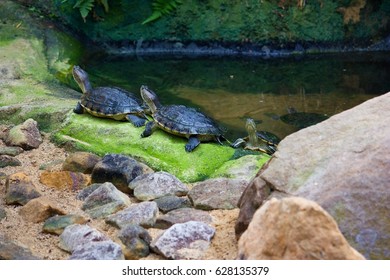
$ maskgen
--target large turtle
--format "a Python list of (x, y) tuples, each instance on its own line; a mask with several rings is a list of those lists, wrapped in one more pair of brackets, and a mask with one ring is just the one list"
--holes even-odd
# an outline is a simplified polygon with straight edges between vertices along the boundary
[(120, 88), (112, 87), (102, 87), (92, 88), (87, 72), (78, 66), (74, 66), (72, 72), (75, 80), (81, 89), (83, 94), (80, 102), (77, 103), (76, 107), (73, 111), (78, 114), (81, 114), (85, 112), (97, 117), (110, 118), (117, 120), (127, 120), (137, 127), (143, 126), (147, 120), (144, 113), (144, 109), (142, 106), (142, 101), (134, 95), (134, 94)]
[(243, 138), (239, 138), (234, 142), (230, 145), (234, 148), (237, 148), (242, 146), (246, 149), (251, 150), (258, 151), (272, 155), (276, 150), (276, 148), (280, 140), (276, 135), (270, 132), (264, 131), (257, 131), (255, 121), (252, 119), (248, 118), (246, 122), (246, 129), (248, 134), (249, 135)]
[(316, 124), (328, 119), (328, 116), (323, 114), (306, 112), (298, 112), (295, 108), (291, 107), (287, 108), (288, 114), (286, 114), (282, 116), (280, 116), (280, 120), (287, 124), (292, 125), (299, 129), (302, 129)]
[(165, 106), (161, 105), (156, 94), (146, 86), (141, 86), (141, 95), (144, 101), (148, 106), (154, 120), (147, 123), (144, 131), (141, 135), (141, 137), (149, 137), (157, 127), (167, 132), (177, 136), (184, 137), (189, 139), (184, 149), (188, 152), (193, 151), (201, 142), (214, 141), (222, 144), (221, 140), (226, 140), (222, 134), (222, 130), (213, 119), (194, 109), (183, 105), (169, 105)]

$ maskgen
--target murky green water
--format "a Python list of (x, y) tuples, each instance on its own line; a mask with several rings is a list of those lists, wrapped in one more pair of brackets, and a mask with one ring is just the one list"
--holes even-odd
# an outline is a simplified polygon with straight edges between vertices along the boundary
[(358, 54), (332, 55), (282, 59), (282, 58), (268, 60), (257, 58), (193, 58), (129, 57), (111, 57), (89, 58), (87, 63), (80, 64), (89, 73), (94, 86), (115, 85), (137, 93), (141, 85), (147, 85), (158, 94), (163, 104), (182, 104), (198, 108), (215, 119), (228, 130), (227, 135), (230, 140), (245, 135), (244, 123), (249, 116), (258, 122), (258, 129), (272, 132), (282, 138), (299, 129), (294, 126), (283, 122), (280, 117), (288, 112), (289, 107), (299, 112), (316, 113), (331, 116), (355, 106), (369, 99), (390, 91), (390, 53)]

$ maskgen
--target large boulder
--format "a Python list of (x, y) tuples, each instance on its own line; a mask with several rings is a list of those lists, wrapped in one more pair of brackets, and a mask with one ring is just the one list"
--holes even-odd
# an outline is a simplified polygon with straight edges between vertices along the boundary
[(316, 203), (303, 198), (295, 197), (291, 197), (278, 200), (274, 198), (269, 201), (256, 212), (246, 232), (241, 236), (238, 246), (238, 259), (296, 259), (300, 260), (307, 259), (325, 259), (329, 260), (342, 259), (364, 259), (363, 256), (350, 246), (342, 234), (333, 218)]
[[(263, 180), (266, 186), (272, 190), (272, 196), (279, 193), (304, 197), (317, 202), (335, 219), (349, 243), (367, 258), (374, 259), (390, 259), (390, 214), (390, 181), (389, 177), (390, 163), (389, 157), (390, 151), (390, 92), (334, 116), (319, 124), (302, 130), (287, 137), (279, 144), (278, 150), (267, 166), (257, 175), (259, 180)], [(240, 205), (248, 213), (254, 211), (253, 207), (260, 205), (263, 201), (252, 201), (260, 198), (251, 194), (261, 191), (258, 187), (265, 187), (261, 184), (256, 185), (252, 183), (248, 187), (253, 189), (244, 193), (247, 197), (242, 197), (240, 201), (246, 201), (246, 205)], [(243, 213), (239, 214), (247, 220), (251, 220)], [(239, 218), (238, 223), (245, 222)]]

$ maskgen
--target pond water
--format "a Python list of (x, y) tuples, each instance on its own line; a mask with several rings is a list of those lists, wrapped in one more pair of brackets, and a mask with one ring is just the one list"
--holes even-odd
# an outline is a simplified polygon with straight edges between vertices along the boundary
[(138, 94), (141, 85), (146, 85), (157, 93), (162, 104), (183, 104), (197, 108), (215, 119), (219, 124), (227, 129), (226, 137), (232, 140), (246, 135), (245, 128), (246, 118), (252, 118), (256, 121), (258, 129), (271, 132), (282, 138), (298, 130), (298, 126), (285, 123), (280, 117), (288, 113), (292, 109), (298, 112), (314, 113), (331, 116), (353, 107), (369, 99), (390, 91), (390, 53), (355, 53), (353, 54), (313, 56), (273, 59), (220, 57), (216, 58), (160, 57), (119, 57), (95, 56), (80, 64), (89, 74), (94, 86), (105, 86), (112, 85), (121, 87)]

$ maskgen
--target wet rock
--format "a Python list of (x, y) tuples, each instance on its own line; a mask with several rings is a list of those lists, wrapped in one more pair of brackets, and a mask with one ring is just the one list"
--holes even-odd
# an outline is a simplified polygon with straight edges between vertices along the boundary
[(6, 204), (15, 204), (24, 205), (30, 200), (41, 196), (41, 193), (37, 190), (35, 186), (27, 175), (23, 173), (16, 173), (8, 176), (6, 180), (6, 189), (5, 200)]
[(19, 245), (10, 240), (1, 234), (0, 235), (0, 260), (37, 260), (41, 259), (33, 255), (31, 251), (27, 248)]
[(125, 260), (120, 245), (110, 240), (109, 241), (91, 242), (84, 244), (79, 245), (73, 250), (72, 254), (68, 260)]
[(242, 235), (239, 241), (238, 248), (238, 259), (266, 259), (277, 260), (286, 259), (291, 260), (324, 259), (328, 260), (357, 259), (364, 259), (364, 257), (349, 245), (347, 241), (342, 234), (333, 218), (323, 209), (316, 203), (303, 198), (295, 197), (291, 197), (280, 200), (272, 199), (259, 208), (256, 212), (247, 230)]
[(92, 184), (87, 187), (86, 187), (79, 191), (79, 192), (76, 197), (76, 199), (84, 201), (87, 197), (102, 185), (103, 184), (97, 183), (93, 184)]
[(125, 194), (119, 191), (112, 183), (106, 182), (90, 194), (84, 201), (82, 206), (82, 210), (86, 212), (93, 218), (100, 218), (105, 217), (118, 211), (122, 209), (131, 204), (130, 198)]
[(72, 214), (68, 214), (70, 215), (59, 215), (48, 218), (45, 222), (43, 226), (42, 232), (56, 234), (56, 235), (60, 235), (64, 230), (67, 226), (75, 224), (85, 224), (87, 221), (87, 219), (80, 215)]
[(177, 223), (184, 223), (190, 221), (197, 221), (202, 222), (208, 224), (212, 223), (212, 218), (208, 212), (191, 208), (182, 208), (173, 210), (164, 215), (158, 217), (156, 223), (154, 227), (162, 229), (166, 229)]
[(90, 184), (91, 180), (89, 176), (82, 173), (73, 172), (67, 171), (53, 171), (51, 172), (47, 171), (43, 171), (40, 176), (40, 182), (45, 185), (49, 187), (61, 190), (65, 190), (76, 191), (82, 189)]
[(142, 165), (132, 158), (128, 156), (117, 154), (108, 154), (101, 159), (95, 166), (92, 172), (92, 183), (98, 183), (111, 182), (121, 191), (125, 193), (130, 193), (131, 191), (128, 186), (131, 181), (145, 172)]
[(248, 182), (243, 179), (236, 179), (219, 178), (215, 179), (211, 179), (195, 184), (194, 186), (188, 194), (188, 196), (195, 208), (206, 210), (221, 209), (232, 209), (237, 208), (237, 204), (239, 199), (244, 191), (246, 187)]
[[(318, 124), (299, 131), (283, 139), (278, 146), (278, 150), (267, 166), (259, 175), (274, 192), (280, 192), (303, 197), (317, 202), (335, 219), (344, 235), (350, 243), (367, 258), (374, 259), (385, 259), (390, 258), (390, 241), (388, 237), (390, 220), (389, 212), (390, 208), (389, 176), (390, 164), (388, 157), (390, 153), (390, 110), (390, 92), (381, 96), (368, 100), (360, 105), (336, 115)], [(369, 242), (361, 236), (366, 236), (369, 231)]]
[(71, 154), (66, 158), (66, 159), (63, 165), (62, 169), (66, 171), (78, 172), (83, 173), (89, 174), (93, 172), (92, 171), (97, 162), (101, 161), (101, 157), (98, 156), (94, 154), (86, 152), (76, 152)]
[(142, 202), (137, 204), (134, 204), (115, 214), (111, 215), (106, 218), (106, 222), (117, 227), (121, 229), (130, 224), (134, 224), (139, 225), (145, 227), (151, 227), (155, 224), (158, 212), (158, 208), (156, 202)]
[(152, 200), (158, 198), (169, 195), (173, 195), (182, 196), (187, 194), (189, 190), (187, 186), (174, 176), (166, 172), (157, 172), (149, 174), (145, 174), (138, 177), (131, 182), (128, 187), (134, 190), (134, 196), (138, 199), (144, 201), (148, 200)]
[(5, 218), (6, 218), (7, 214), (4, 208), (0, 207), (0, 221)]
[(33, 149), (38, 148), (43, 141), (39, 131), (37, 122), (32, 119), (28, 119), (22, 124), (16, 126), (10, 129), (7, 136), (5, 140), (6, 144), (10, 146), (19, 146), (25, 150), (29, 150)]
[(191, 221), (186, 223), (176, 224), (166, 230), (163, 234), (151, 242), (151, 247), (156, 253), (160, 254), (169, 259), (201, 259), (209, 246), (211, 240), (215, 233), (215, 229), (205, 223), (199, 222)]
[(90, 242), (94, 242), (109, 241), (108, 237), (99, 231), (87, 225), (80, 225), (76, 224), (72, 225), (66, 227), (63, 232), (60, 236), (59, 247), (64, 250), (71, 253), (79, 246)]
[(20, 166), (22, 165), (20, 161), (16, 158), (11, 156), (5, 155), (0, 155), (0, 168), (3, 168), (9, 166)]
[(190, 200), (186, 197), (169, 196), (165, 196), (154, 200), (157, 204), (159, 209), (164, 213), (180, 208), (185, 208), (192, 207)]
[(20, 209), (19, 213), (23, 218), (25, 220), (29, 222), (37, 223), (42, 222), (52, 216), (57, 215), (64, 215), (65, 213), (57, 204), (46, 197), (40, 197), (31, 200), (25, 205)]
[[(0, 147), (0, 155), (16, 156), (23, 152), (23, 149), (19, 147), (11, 147), (3, 146), (5, 147)], [(1, 164), (0, 166), (1, 168)]]
[(126, 247), (122, 250), (127, 260), (136, 260), (148, 256), (150, 252), (149, 246), (152, 240), (152, 239), (147, 230), (142, 227), (138, 225), (128, 225), (119, 232), (118, 237), (124, 245)]

